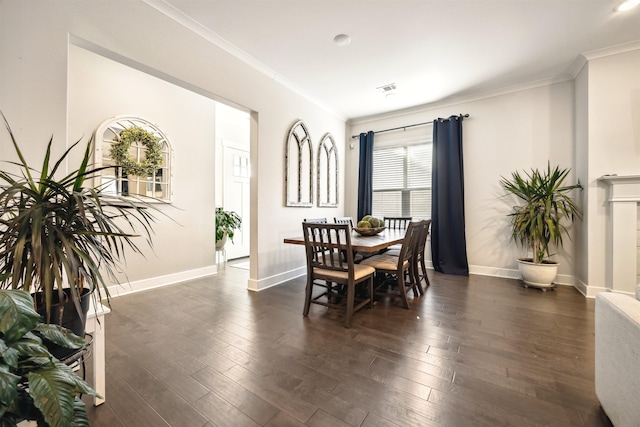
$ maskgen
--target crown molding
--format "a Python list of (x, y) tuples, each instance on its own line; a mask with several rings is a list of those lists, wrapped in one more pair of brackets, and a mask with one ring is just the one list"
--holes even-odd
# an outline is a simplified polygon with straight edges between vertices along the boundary
[(588, 61), (608, 56), (624, 53), (640, 49), (640, 40), (630, 42), (605, 48), (589, 51), (582, 53), (587, 62)]
[(629, 52), (640, 49), (640, 40), (604, 48), (588, 51), (581, 53), (576, 59), (571, 67), (570, 72), (574, 79), (575, 79), (589, 61), (610, 56)]
[(579, 74), (588, 62), (584, 54), (580, 54), (575, 60), (574, 62), (570, 68), (569, 72), (573, 79), (576, 79)]
[(280, 84), (284, 86), (318, 106), (341, 120), (346, 122), (346, 118), (331, 107), (320, 101), (307, 93), (301, 88), (269, 67), (216, 33), (182, 12), (164, 0), (141, 0), (146, 4), (209, 42), (213, 44)]

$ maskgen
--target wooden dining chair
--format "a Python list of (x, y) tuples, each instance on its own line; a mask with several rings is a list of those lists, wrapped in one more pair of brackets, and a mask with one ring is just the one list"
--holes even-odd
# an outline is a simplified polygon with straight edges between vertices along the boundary
[[(366, 305), (373, 306), (373, 279), (375, 272), (375, 268), (354, 263), (349, 224), (328, 224), (303, 222), (302, 226), (305, 243), (307, 263), (307, 282), (303, 315), (308, 316), (311, 303), (344, 310), (344, 327), (351, 327), (353, 314)], [(368, 292), (356, 295), (356, 286), (363, 284)], [(315, 287), (320, 288), (321, 293), (315, 293)]]
[[(375, 267), (379, 293), (390, 284), (394, 284), (401, 299), (404, 308), (409, 308), (407, 296), (407, 289), (412, 289), (415, 296), (419, 295), (414, 276), (411, 272), (412, 270), (412, 264), (413, 252), (415, 248), (415, 242), (419, 235), (421, 226), (419, 222), (410, 222), (406, 231), (402, 244), (399, 256), (389, 255), (385, 253), (373, 256), (362, 261), (360, 265), (366, 265)], [(388, 289), (383, 293), (389, 293)]]
[(420, 232), (415, 242), (415, 247), (413, 252), (411, 273), (413, 276), (418, 289), (421, 295), (424, 295), (424, 289), (422, 286), (422, 280), (425, 280), (425, 287), (430, 286), (425, 261), (425, 253), (426, 243), (429, 233), (431, 223), (431, 219), (420, 221)]
[[(428, 237), (431, 221), (431, 219), (426, 220), (420, 221), (420, 228), (418, 237), (414, 240), (414, 248), (411, 263), (411, 269), (405, 273), (407, 274), (411, 274), (417, 287), (419, 294), (424, 296), (424, 289), (421, 282), (424, 280), (426, 288), (430, 285), (425, 262), (425, 255), (426, 241)], [(400, 249), (391, 249), (384, 253), (388, 255), (399, 256), (400, 254)]]
[[(406, 229), (411, 221), (412, 221), (412, 217), (383, 217), (383, 220), (386, 227), (392, 229)], [(398, 255), (401, 249), (401, 245), (393, 245), (386, 249), (388, 250), (395, 251), (394, 255)]]

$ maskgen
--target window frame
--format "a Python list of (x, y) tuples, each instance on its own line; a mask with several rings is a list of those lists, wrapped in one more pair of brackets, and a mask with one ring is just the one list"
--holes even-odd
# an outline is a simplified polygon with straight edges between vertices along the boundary
[[(133, 203), (137, 199), (144, 199), (144, 203), (171, 203), (173, 194), (172, 183), (173, 173), (172, 169), (173, 159), (173, 149), (167, 136), (158, 126), (142, 118), (131, 116), (118, 116), (102, 122), (96, 129), (94, 133), (94, 164), (96, 168), (107, 166), (98, 176), (94, 177), (94, 186), (102, 188), (102, 193), (130, 199)], [(162, 177), (159, 182), (155, 171), (149, 180), (141, 177), (131, 178), (127, 177), (126, 181), (132, 188), (140, 185), (153, 186), (161, 185), (162, 197), (157, 197), (131, 192), (123, 194), (121, 184), (123, 180), (121, 173), (110, 155), (110, 147), (114, 140), (113, 136), (118, 135), (122, 130), (136, 126), (158, 137), (162, 147), (163, 160), (162, 165), (157, 169), (162, 169)], [(109, 188), (115, 186), (115, 192)], [(153, 188), (147, 191), (155, 192)], [(138, 152), (143, 149), (137, 147)]]
[[(386, 216), (410, 216), (416, 219), (427, 219), (431, 217), (430, 207), (432, 200), (428, 200), (429, 212), (425, 212), (424, 215), (411, 214), (411, 194), (420, 191), (426, 191), (429, 195), (432, 190), (432, 185), (431, 176), (428, 177), (426, 186), (410, 186), (409, 178), (410, 166), (410, 147), (420, 146), (431, 147), (431, 159), (433, 154), (433, 146), (432, 135), (422, 135), (411, 137), (402, 137), (394, 136), (383, 138), (379, 138), (381, 141), (376, 140), (374, 144), (374, 161), (372, 181), (372, 215), (381, 217)], [(376, 189), (376, 163), (375, 159), (376, 153), (383, 150), (398, 149), (402, 149), (403, 153), (402, 157), (403, 161), (402, 170), (403, 175), (402, 182), (402, 187), (389, 187), (381, 189)], [(389, 213), (385, 214), (386, 209), (379, 205), (376, 209), (376, 194), (383, 194), (386, 193), (400, 193), (400, 211), (393, 214)], [(428, 169), (432, 174), (432, 164), (429, 164)]]

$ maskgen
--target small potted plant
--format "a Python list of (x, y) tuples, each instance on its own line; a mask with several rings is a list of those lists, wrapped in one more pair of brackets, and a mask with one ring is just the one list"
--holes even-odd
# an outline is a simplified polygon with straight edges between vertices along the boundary
[(40, 315), (33, 310), (34, 303), (29, 293), (22, 290), (0, 290), (0, 311), (2, 315), (0, 327), (0, 426), (14, 426), (21, 421), (36, 421), (37, 425), (64, 426), (89, 426), (85, 405), (79, 397), (79, 392), (98, 397), (97, 393), (68, 366), (51, 355), (45, 345), (48, 340), (58, 345), (80, 351), (87, 345), (85, 340), (56, 325), (42, 324)]
[(532, 257), (518, 259), (525, 286), (534, 286), (544, 290), (554, 287), (553, 282), (557, 273), (558, 263), (549, 259), (551, 242), (557, 247), (563, 246), (563, 236), (569, 235), (566, 224), (582, 218), (582, 210), (569, 195), (575, 190), (583, 190), (580, 183), (566, 185), (565, 181), (570, 172), (569, 168), (561, 169), (557, 166), (552, 169), (549, 163), (546, 170), (532, 169), (524, 174), (513, 172), (510, 179), (502, 177), (500, 183), (509, 195), (515, 195), (521, 203), (515, 206), (510, 214), (513, 240), (531, 251)]
[(233, 243), (234, 231), (240, 229), (242, 222), (241, 218), (235, 211), (226, 211), (221, 207), (216, 207), (216, 248), (221, 249), (226, 243), (228, 237)]
[(141, 200), (103, 194), (100, 187), (91, 186), (92, 178), (106, 168), (92, 168), (89, 163), (92, 154), (93, 137), (87, 144), (78, 167), (68, 172), (62, 170), (69, 160), (70, 154), (80, 141), (72, 145), (54, 162), (51, 156), (53, 138), (49, 141), (40, 169), (31, 166), (27, 163), (6, 119), (2, 116), (18, 161), (8, 162), (13, 169), (0, 170), (0, 289), (23, 289), (33, 294), (37, 311), (44, 315), (46, 323), (56, 323), (73, 330), (78, 335), (83, 336), (85, 318), (89, 305), (89, 296), (110, 297), (104, 274), (116, 281), (114, 272), (119, 268), (125, 249), (141, 252), (133, 240), (139, 229), (151, 245), (151, 226), (155, 219), (151, 212), (159, 212), (151, 205)]

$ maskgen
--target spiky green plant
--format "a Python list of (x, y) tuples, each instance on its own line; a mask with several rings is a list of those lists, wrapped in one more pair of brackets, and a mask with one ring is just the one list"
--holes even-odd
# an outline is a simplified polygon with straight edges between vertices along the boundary
[(21, 420), (37, 421), (38, 426), (47, 425), (52, 427), (89, 426), (85, 405), (79, 397), (78, 393), (100, 396), (68, 366), (53, 357), (45, 345), (45, 340), (67, 348), (82, 349), (87, 345), (85, 340), (56, 325), (49, 325), (41, 323), (39, 314), (34, 311), (32, 298), (28, 292), (21, 290), (0, 290), (0, 312), (2, 316), (0, 320), (0, 426), (14, 426)]
[(513, 207), (513, 211), (510, 215), (512, 228), (512, 238), (524, 247), (532, 250), (534, 263), (542, 263), (545, 258), (550, 256), (549, 245), (552, 241), (556, 246), (561, 247), (563, 243), (563, 235), (568, 235), (568, 230), (564, 222), (572, 222), (576, 219), (582, 219), (582, 212), (580, 208), (570, 196), (570, 193), (577, 189), (582, 190), (582, 186), (579, 182), (572, 185), (563, 185), (570, 172), (569, 168), (561, 169), (557, 166), (552, 169), (549, 163), (546, 170), (533, 169), (523, 174), (519, 172), (513, 172), (510, 179), (501, 177), (501, 185), (508, 193), (517, 196), (523, 203)]
[(92, 180), (104, 169), (90, 166), (93, 138), (88, 141), (79, 167), (66, 173), (62, 172), (71, 152), (81, 141), (72, 144), (54, 164), (51, 158), (52, 138), (50, 139), (39, 171), (28, 164), (3, 113), (5, 125), (18, 158), (18, 162), (8, 162), (19, 168), (17, 172), (0, 171), (0, 277), (6, 277), (0, 284), (1, 289), (22, 289), (32, 292), (43, 292), (47, 324), (50, 320), (53, 294), (57, 291), (60, 301), (64, 301), (63, 286), (72, 288), (71, 296), (77, 311), (81, 314), (79, 301), (83, 288), (88, 287), (94, 296), (110, 298), (103, 272), (114, 282), (126, 247), (136, 252), (142, 252), (133, 240), (139, 229), (151, 246), (151, 226), (155, 219), (151, 212), (159, 211), (143, 201), (103, 194), (100, 187), (93, 187)]

